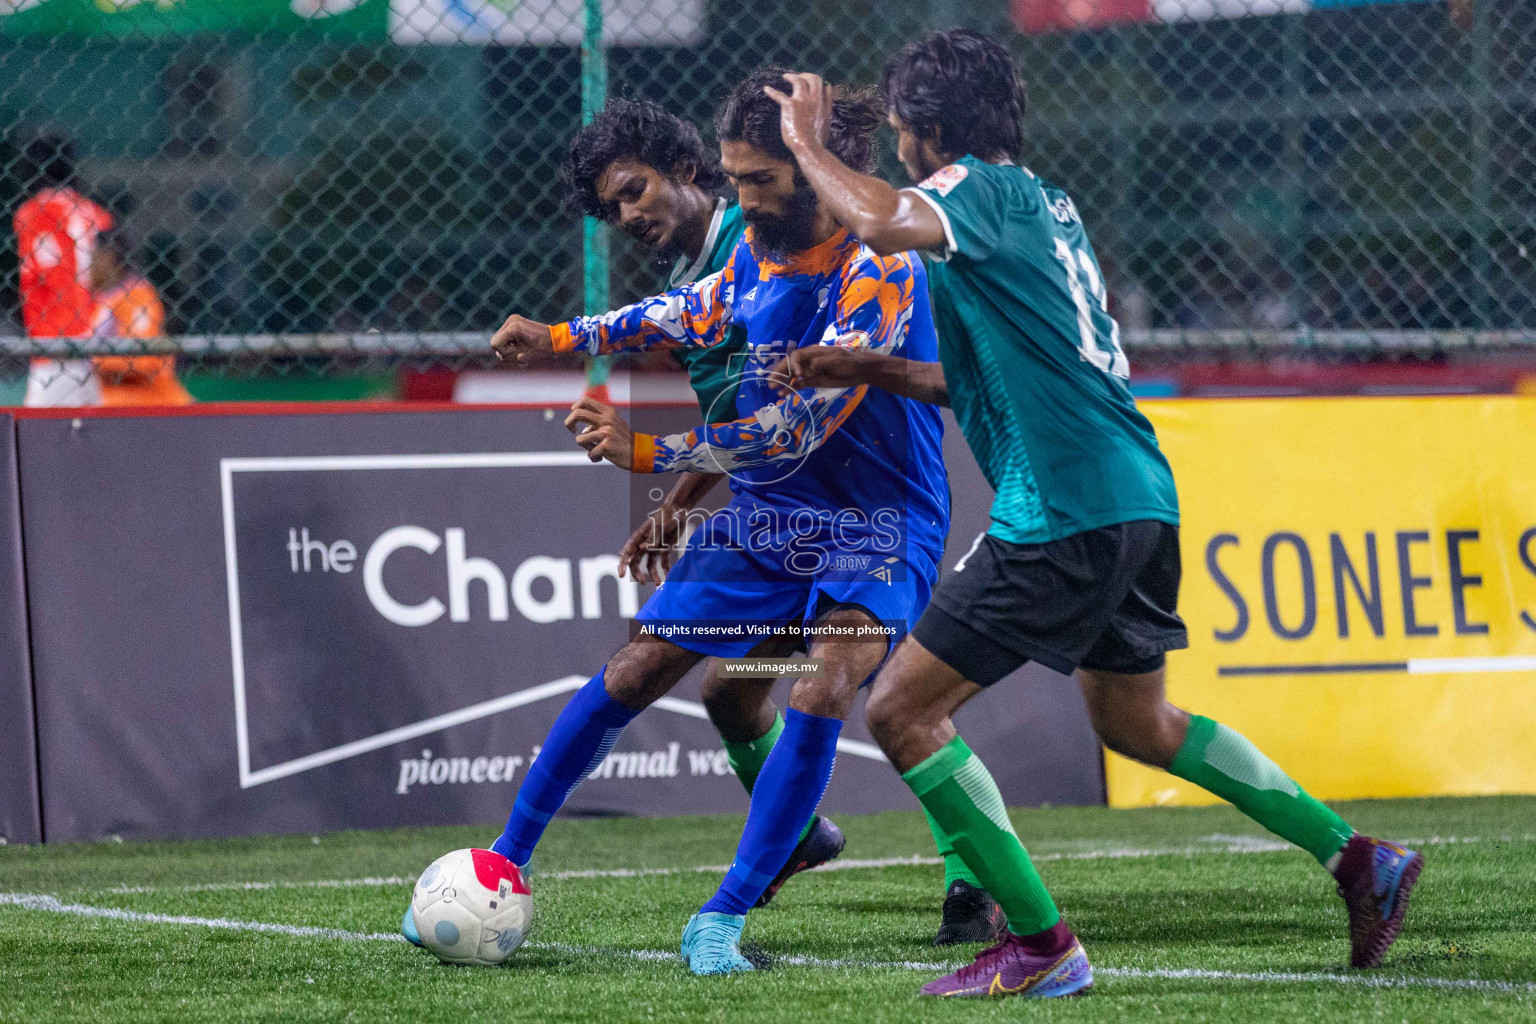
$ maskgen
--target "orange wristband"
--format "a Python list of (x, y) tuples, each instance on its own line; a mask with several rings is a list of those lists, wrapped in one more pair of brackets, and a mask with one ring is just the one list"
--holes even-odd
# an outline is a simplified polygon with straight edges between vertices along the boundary
[(632, 473), (656, 473), (654, 466), (656, 450), (656, 437), (650, 434), (636, 433), (633, 436), (633, 450)]
[(576, 346), (575, 341), (568, 323), (563, 322), (555, 324), (550, 327), (553, 352), (558, 353), (569, 353), (575, 351)]

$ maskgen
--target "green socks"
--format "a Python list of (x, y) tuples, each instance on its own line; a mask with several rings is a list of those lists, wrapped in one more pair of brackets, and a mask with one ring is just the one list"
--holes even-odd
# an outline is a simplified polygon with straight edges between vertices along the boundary
[(754, 787), (756, 779), (774, 745), (785, 728), (785, 722), (782, 714), (776, 713), (774, 722), (764, 735), (753, 741), (742, 743), (723, 742), (728, 761), (750, 796)]
[[(766, 733), (755, 740), (743, 743), (734, 743), (722, 740), (729, 763), (750, 796), (757, 778), (771, 751), (786, 726), (782, 713), (776, 713), (775, 720)], [(803, 840), (816, 820), (814, 813), (804, 827), (799, 838)]]
[(981, 883), (965, 864), (964, 860), (956, 852), (952, 841), (925, 806), (924, 813), (934, 838), (938, 854), (943, 861), (944, 871), (944, 886), (946, 893), (956, 881), (964, 881), (977, 888), (982, 888)]
[(1327, 868), (1354, 832), (1340, 816), (1301, 789), (1299, 785), (1242, 735), (1210, 719), (1192, 714), (1186, 738), (1168, 771), (1228, 801), (1269, 830), (1310, 853)]
[(1009, 929), (1019, 935), (1031, 935), (1053, 927), (1061, 917), (1007, 816), (1002, 797), (987, 768), (958, 736), (921, 763), (902, 775), (933, 821), (984, 888), (1001, 905), (1007, 916)]
[[(763, 765), (785, 726), (783, 715), (778, 714), (769, 730), (761, 737), (753, 741), (742, 743), (723, 742), (728, 762), (750, 795)], [(933, 816), (925, 807), (925, 812), (939, 855), (944, 861), (944, 886), (946, 891), (958, 879), (980, 888), (984, 887), (956, 851), (953, 843)], [(814, 816), (801, 835), (802, 840), (814, 821)]]

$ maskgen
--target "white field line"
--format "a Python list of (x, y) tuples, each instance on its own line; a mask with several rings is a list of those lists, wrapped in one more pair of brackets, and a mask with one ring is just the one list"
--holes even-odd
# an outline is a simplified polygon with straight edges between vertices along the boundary
[(302, 937), (325, 938), (359, 941), (404, 940), (399, 934), (353, 932), (339, 929), (181, 915), (169, 915), (71, 903), (67, 904), (50, 895), (19, 893), (0, 893), (0, 906), (16, 906), (23, 909), (131, 922), (184, 925), (228, 930), (273, 933)]
[(329, 879), (298, 881), (255, 881), (220, 883), (208, 883), (166, 887), (156, 886), (115, 886), (103, 891), (115, 894), (151, 894), (159, 892), (193, 893), (200, 892), (281, 890), (291, 889), (374, 887), (386, 887), (405, 884), (414, 885), (416, 878), (401, 876), (372, 876), (352, 879)]
[[(1036, 863), (1173, 856), (1192, 857), (1212, 855), (1272, 853), (1292, 850), (1291, 844), (1258, 836), (1215, 834), (1197, 840), (1206, 845), (1157, 848), (1114, 847), (1072, 852), (1032, 853), (1030, 858)], [(101, 891), (121, 895), (172, 892), (181, 893), (363, 887), (384, 887), (415, 884), (414, 876), (377, 876), (351, 879), (330, 879), (299, 881), (255, 881), (197, 884), (181, 886), (117, 886)], [(672, 868), (585, 869), (550, 872), (534, 871), (532, 881), (613, 878), (634, 878), (699, 874), (723, 874), (730, 866), (725, 864)], [(842, 858), (811, 870), (822, 872), (940, 865), (940, 857), (913, 855), (902, 857), (864, 859)], [(1425, 837), (1396, 840), (1410, 847), (1471, 844), (1490, 842), (1536, 842), (1536, 834), (1490, 837)]]
[[(1194, 969), (1098, 968), (1094, 973), (1111, 978), (1228, 981), (1303, 984), (1325, 983), (1376, 988), (1431, 988), (1445, 990), (1468, 990), (1523, 995), (1536, 993), (1536, 982), (1511, 982), (1492, 980), (1306, 972), (1237, 972)], [(62, 902), (51, 895), (0, 892), (0, 906), (15, 906), (22, 909), (135, 923), (178, 925), (345, 941), (403, 942), (400, 934), (356, 932), (339, 929), (220, 918), (160, 914)], [(828, 959), (795, 955), (774, 958), (776, 964), (836, 969), (896, 969), (934, 973), (953, 970), (959, 963), (900, 960)], [(668, 951), (593, 947), (562, 943), (529, 942), (526, 947), (585, 956), (611, 956), (653, 962), (677, 961), (677, 955)]]
[(1095, 968), (1095, 973), (1115, 978), (1221, 980), (1281, 983), (1329, 983), (1386, 989), (1413, 988), (1455, 989), (1530, 995), (1536, 993), (1536, 982), (1510, 982), (1480, 979), (1457, 979), (1433, 977), (1385, 976), (1366, 974), (1339, 974), (1324, 972), (1234, 972), (1194, 969)]

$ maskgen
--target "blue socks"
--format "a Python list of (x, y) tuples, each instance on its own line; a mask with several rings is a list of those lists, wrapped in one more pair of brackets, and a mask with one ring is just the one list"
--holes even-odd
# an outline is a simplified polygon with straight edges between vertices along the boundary
[(571, 793), (607, 757), (625, 727), (640, 712), (610, 699), (604, 687), (605, 668), (572, 697), (556, 720), (520, 788), (504, 832), (490, 848), (519, 866), (526, 866), (546, 826)]
[(699, 911), (745, 915), (787, 862), (823, 794), (832, 773), (842, 721), (788, 709), (785, 714), (785, 726), (757, 778), (746, 823), (735, 860), (716, 894)]
[[(783, 732), (763, 766), (752, 795), (751, 807), (736, 857), (719, 890), (700, 911), (743, 915), (753, 906), (789, 858), (831, 778), (842, 721), (788, 709)], [(610, 699), (604, 685), (604, 669), (574, 695), (558, 717), (521, 786), (505, 830), (490, 849), (525, 867), (546, 826), (574, 789), (608, 756), (623, 730), (640, 712)]]

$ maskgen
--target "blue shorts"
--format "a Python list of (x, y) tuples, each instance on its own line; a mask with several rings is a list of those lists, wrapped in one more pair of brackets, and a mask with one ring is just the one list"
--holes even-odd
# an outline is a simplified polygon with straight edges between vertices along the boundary
[(805, 633), (821, 614), (836, 606), (854, 606), (867, 612), (880, 628), (890, 647), (910, 630), (928, 603), (937, 572), (924, 553), (852, 551), (830, 548), (788, 550), (714, 546), (706, 540), (707, 529), (700, 529), (663, 584), (637, 614), (636, 621), (680, 647), (710, 656), (741, 657), (785, 627), (813, 642)]

